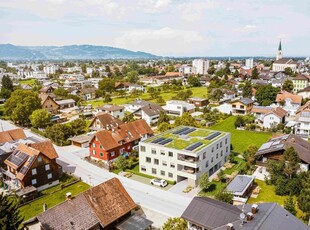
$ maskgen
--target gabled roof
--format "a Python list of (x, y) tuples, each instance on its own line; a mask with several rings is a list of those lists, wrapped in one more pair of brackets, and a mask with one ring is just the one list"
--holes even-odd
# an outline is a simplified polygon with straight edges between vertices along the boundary
[(283, 58), (278, 60), (277, 60), (273, 63), (276, 64), (298, 64), (296, 62), (289, 58)]
[(310, 101), (307, 101), (304, 105), (299, 107), (296, 112), (296, 115), (303, 111), (310, 110)]
[(105, 129), (114, 128), (112, 127), (117, 127), (122, 124), (123, 124), (123, 122), (117, 118), (114, 117), (108, 113), (98, 113), (97, 115), (92, 121), (90, 125), (91, 127), (95, 121), (98, 120), (104, 128)]
[(124, 106), (113, 105), (107, 104), (99, 107), (97, 107), (97, 109), (105, 111), (116, 111), (124, 109)]
[(41, 105), (43, 105), (48, 98), (55, 104), (59, 107), (59, 105), (50, 95), (46, 94), (38, 94), (38, 96), (41, 100)]
[(276, 107), (278, 108), (274, 108), (269, 112), (264, 115), (266, 116), (270, 114), (273, 114), (279, 118), (282, 118), (286, 116), (287, 112), (287, 111), (280, 107)]
[(164, 109), (160, 106), (156, 104), (150, 104), (145, 106), (144, 106), (139, 109), (136, 111), (135, 112), (139, 111), (140, 110), (141, 110), (146, 114), (149, 116), (152, 116), (157, 115), (162, 111), (164, 111)]
[(143, 136), (146, 134), (153, 134), (153, 132), (149, 126), (146, 122), (147, 121), (140, 119), (142, 120), (137, 120), (129, 123), (125, 123), (118, 126), (118, 127), (114, 128), (111, 130), (100, 130), (93, 136), (96, 137), (101, 144), (103, 148), (107, 151), (123, 145), (123, 143), (134, 142), (132, 141), (138, 140)]
[(81, 94), (91, 94), (96, 92), (96, 89), (91, 87), (89, 88), (82, 88), (80, 91)]
[(298, 93), (303, 92), (310, 92), (310, 86), (307, 87), (299, 91)]
[(299, 74), (295, 77), (291, 78), (292, 81), (297, 80), (302, 80), (309, 81), (309, 78), (301, 74)]
[(49, 140), (45, 141), (43, 141), (30, 144), (30, 148), (31, 147), (39, 151), (43, 154), (50, 159), (54, 159), (58, 158), (58, 155), (51, 141)]
[(248, 105), (254, 103), (254, 101), (252, 99), (248, 98), (243, 98), (239, 99), (232, 101), (232, 103), (237, 102), (239, 102), (245, 105)]
[(2, 143), (14, 141), (20, 139), (25, 139), (26, 137), (25, 133), (24, 133), (23, 129), (19, 128), (15, 129), (9, 130), (1, 132), (0, 133), (0, 143)]
[(285, 91), (281, 91), (281, 92), (277, 94), (276, 101), (277, 102), (285, 101), (287, 99), (291, 99), (293, 103), (300, 104), (301, 104), (302, 100), (302, 96), (296, 95), (293, 94)]
[(37, 218), (45, 230), (46, 229), (53, 229), (72, 230), (70, 229), (80, 230), (89, 229), (97, 225), (104, 227), (108, 225), (129, 212), (134, 209), (136, 205), (121, 183), (118, 178), (113, 178), (92, 188), (72, 199), (73, 200), (66, 201), (38, 215)]

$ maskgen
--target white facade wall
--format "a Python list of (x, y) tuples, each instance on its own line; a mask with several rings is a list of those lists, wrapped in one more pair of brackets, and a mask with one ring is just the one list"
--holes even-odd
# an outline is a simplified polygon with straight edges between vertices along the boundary
[[(193, 186), (197, 186), (200, 175), (207, 173), (211, 175), (221, 167), (228, 159), (230, 152), (230, 133), (225, 133), (225, 135), (212, 142), (207, 146), (197, 152), (175, 149), (152, 143), (142, 142), (139, 143), (139, 171), (142, 173), (172, 181), (180, 182), (185, 179), (188, 179), (188, 183)], [(194, 157), (198, 160), (194, 162), (185, 161), (180, 159), (181, 156), (187, 156)], [(183, 170), (185, 165), (197, 171), (194, 173), (190, 173)]]
[(163, 108), (169, 115), (173, 115), (182, 116), (184, 112), (194, 112), (195, 110), (195, 105), (182, 101), (176, 101), (172, 100), (174, 101), (167, 101), (165, 106), (163, 106)]
[(50, 65), (52, 66), (46, 66), (43, 68), (43, 72), (47, 74), (55, 74), (57, 69), (55, 65)]
[(305, 91), (307, 92), (301, 92), (297, 93), (297, 95), (302, 96), (303, 99), (308, 98), (310, 97), (310, 91)]
[(192, 65), (193, 67), (192, 72), (195, 74), (203, 74), (201, 75), (207, 74), (207, 72), (210, 66), (210, 61), (208, 60), (198, 59), (196, 59), (192, 61)]
[(252, 69), (253, 67), (253, 58), (248, 58), (250, 59), (246, 59), (245, 66), (247, 68)]
[(268, 128), (272, 128), (270, 127), (277, 126), (280, 122), (281, 124), (281, 119), (275, 115), (273, 114), (268, 114), (264, 116), (263, 119), (263, 127)]
[(272, 70), (274, 71), (281, 72), (279, 71), (283, 71), (286, 69), (284, 68), (290, 67), (294, 73), (295, 71), (296, 73), (297, 65), (295, 64), (279, 64), (273, 63), (273, 65)]

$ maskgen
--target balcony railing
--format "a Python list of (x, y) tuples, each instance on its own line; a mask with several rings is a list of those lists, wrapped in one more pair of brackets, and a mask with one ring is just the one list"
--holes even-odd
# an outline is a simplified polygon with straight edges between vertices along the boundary
[(200, 161), (196, 158), (194, 157), (191, 157), (179, 155), (178, 158), (178, 160), (187, 162), (192, 163), (196, 163)]

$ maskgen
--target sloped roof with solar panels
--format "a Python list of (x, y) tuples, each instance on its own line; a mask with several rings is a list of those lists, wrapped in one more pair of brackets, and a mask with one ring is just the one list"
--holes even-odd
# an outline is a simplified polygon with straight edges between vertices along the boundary
[(148, 143), (154, 144), (154, 146), (162, 146), (177, 149), (193, 152), (197, 152), (197, 151), (202, 149), (207, 146), (211, 143), (227, 134), (228, 133), (208, 129), (198, 128), (187, 126), (179, 126), (169, 130), (165, 132), (150, 138), (144, 141)]

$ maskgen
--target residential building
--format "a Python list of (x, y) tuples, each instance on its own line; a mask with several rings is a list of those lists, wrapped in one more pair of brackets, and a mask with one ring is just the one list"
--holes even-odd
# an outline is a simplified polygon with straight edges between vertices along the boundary
[(233, 194), (233, 204), (236, 205), (242, 205), (246, 203), (250, 195), (253, 188), (254, 181), (255, 177), (254, 176), (244, 175), (237, 175), (228, 185), (226, 188), (227, 191)]
[(31, 143), (27, 145), (20, 143), (10, 156), (3, 162), (7, 165), (7, 170), (4, 174), (7, 182), (14, 181), (20, 188), (24, 188), (28, 186), (32, 186), (36, 187), (38, 191), (40, 191), (58, 184), (60, 175), (61, 168), (56, 162), (56, 158), (58, 158), (58, 155), (53, 146), (51, 141), (45, 141), (41, 142)]
[(296, 230), (308, 230), (309, 227), (289, 212), (276, 203), (270, 203), (250, 204), (240, 205), (236, 206), (216, 200), (206, 197), (195, 196), (184, 212), (181, 217), (188, 221), (188, 230), (251, 230), (255, 229), (266, 230), (274, 229), (289, 230), (293, 229)]
[(160, 112), (165, 112), (163, 108), (160, 106), (156, 104), (152, 103), (152, 104), (147, 105), (140, 108), (133, 112), (134, 118), (138, 119), (142, 119), (146, 121), (148, 125), (151, 125), (157, 123), (159, 118)]
[(51, 74), (55, 74), (57, 69), (58, 69), (58, 66), (54, 65), (47, 65), (49, 66), (44, 66), (43, 68), (43, 72), (47, 74), (47, 75)]
[(135, 90), (137, 91), (141, 91), (144, 92), (145, 91), (145, 87), (143, 85), (135, 84), (130, 84), (128, 88), (128, 91), (131, 92)]
[(289, 135), (283, 135), (278, 137), (272, 138), (267, 142), (262, 145), (259, 149), (256, 154), (257, 160), (257, 164), (264, 166), (266, 166), (267, 160), (270, 159), (275, 160), (279, 160), (280, 158), (283, 154), (285, 150), (291, 147), (293, 147), (298, 154), (298, 155), (300, 159), (300, 167), (301, 171), (307, 171), (309, 170), (310, 158), (310, 144), (309, 142), (304, 140), (300, 137), (296, 135), (292, 134), (287, 134)]
[(250, 58), (246, 59), (245, 63), (245, 67), (248, 69), (252, 69), (253, 67), (253, 58)]
[(193, 72), (193, 67), (188, 65), (183, 65), (179, 68), (179, 72), (186, 75), (194, 73)]
[(289, 113), (282, 108), (280, 107), (273, 108), (275, 107), (261, 106), (256, 106), (254, 105), (251, 112), (253, 113), (257, 120), (260, 125), (262, 125), (262, 127), (267, 128), (277, 127), (277, 125), (281, 123), (284, 124), (285, 122), (285, 117)]
[(198, 59), (196, 59), (192, 61), (192, 70), (194, 74), (200, 74), (204, 75), (208, 73), (207, 72), (210, 66), (210, 61), (208, 60)]
[(232, 114), (235, 115), (245, 115), (250, 114), (254, 104), (254, 101), (248, 98), (240, 98), (242, 99), (237, 99), (231, 102), (232, 110)]
[(295, 77), (291, 78), (291, 79), (293, 83), (294, 89), (293, 87), (293, 92), (296, 93), (300, 91), (305, 89), (305, 88), (309, 86), (309, 78), (301, 74), (299, 74)]
[(299, 91), (298, 93), (297, 91), (297, 95), (301, 96), (303, 99), (310, 98), (310, 86), (309, 86), (305, 88), (304, 89)]
[(75, 107), (76, 103), (73, 99), (67, 99), (63, 100), (57, 100), (56, 102), (60, 107), (60, 109), (64, 109), (71, 108)]
[(294, 115), (297, 110), (301, 105), (302, 101), (302, 97), (298, 95), (295, 95), (291, 93), (284, 91), (282, 91), (277, 94), (276, 99), (277, 106), (281, 106), (284, 110), (288, 111), (290, 115)]
[(155, 103), (147, 101), (145, 101), (140, 99), (136, 99), (134, 102), (124, 105), (125, 107), (125, 111), (132, 113), (141, 108), (145, 106), (152, 105), (156, 104)]
[(106, 104), (108, 105), (104, 105), (96, 108), (100, 112), (108, 113), (112, 115), (114, 117), (121, 119), (124, 117), (125, 113), (125, 107), (123, 106), (112, 105)]
[(55, 206), (48, 209), (35, 217), (35, 218), (24, 223), (25, 227), (46, 230), (52, 229), (71, 230), (113, 230), (111, 229), (125, 230), (124, 226), (130, 226), (130, 229), (151, 229), (153, 222), (137, 214), (133, 214), (136, 204), (122, 185), (119, 179), (113, 178), (93, 187), (73, 198), (70, 192), (64, 196), (65, 201)]
[(122, 121), (108, 113), (104, 113), (100, 112), (101, 113), (98, 113), (89, 126), (92, 130), (99, 130), (103, 129), (110, 130), (119, 126), (125, 122), (122, 122)]
[(53, 86), (49, 85), (49, 86), (42, 87), (39, 91), (40, 94), (48, 94), (49, 95), (53, 93), (55, 89)]
[(227, 161), (230, 153), (230, 133), (226, 133), (212, 130), (202, 129), (184, 126), (180, 126), (143, 141), (139, 142), (139, 171), (145, 174), (161, 178), (178, 182), (185, 180), (187, 180), (189, 185), (197, 186), (199, 178), (202, 174), (207, 173), (211, 176), (215, 172)]
[(295, 134), (301, 137), (306, 139), (310, 138), (310, 102), (309, 100), (306, 104), (298, 108), (298, 109), (296, 112), (296, 117), (295, 119), (296, 123), (294, 128), (295, 132)]
[(167, 101), (165, 106), (163, 106), (163, 108), (166, 112), (168, 115), (177, 116), (182, 116), (184, 112), (193, 113), (195, 110), (195, 105), (188, 103), (184, 101), (176, 100), (171, 100)]
[(125, 123), (120, 125), (116, 128), (112, 128), (111, 130), (101, 130), (96, 132), (90, 142), (89, 150), (90, 152), (90, 157), (99, 160), (103, 161), (108, 167), (112, 161), (116, 160), (119, 155), (128, 155), (133, 149), (137, 149), (139, 142), (148, 138), (153, 135), (153, 132), (149, 126), (145, 121), (141, 119), (129, 123)]
[(79, 94), (83, 99), (87, 101), (90, 100), (95, 99), (96, 97), (96, 89), (92, 87), (87, 87), (89, 88), (81, 88), (83, 89), (79, 90)]
[(41, 106), (42, 108), (47, 110), (49, 112), (53, 114), (57, 114), (60, 108), (60, 104), (59, 106), (58, 102), (54, 101), (54, 100), (50, 95), (46, 94), (40, 94), (38, 95), (41, 100)]
[(187, 101), (189, 103), (195, 105), (196, 108), (201, 108), (207, 106), (209, 103), (208, 99), (204, 98), (192, 97), (194, 98), (188, 98)]

